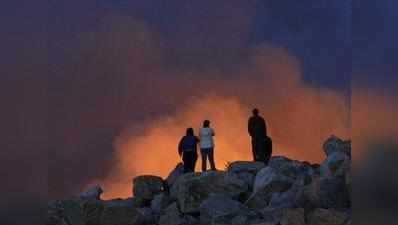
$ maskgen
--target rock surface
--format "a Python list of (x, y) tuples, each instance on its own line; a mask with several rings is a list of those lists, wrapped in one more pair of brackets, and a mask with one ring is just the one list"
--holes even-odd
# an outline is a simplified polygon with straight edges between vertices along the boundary
[(146, 200), (151, 200), (157, 194), (161, 193), (164, 189), (164, 182), (162, 178), (156, 176), (152, 176), (146, 175), (144, 176), (139, 176), (133, 179), (133, 195), (137, 197), (139, 197)]
[(140, 176), (133, 179), (133, 197), (126, 199), (100, 200), (102, 189), (98, 186), (91, 188), (74, 198), (52, 202), (48, 204), (47, 225), (222, 225), (343, 225), (350, 224), (351, 218), (351, 172), (351, 142), (332, 136), (324, 143), (323, 148), (326, 155), (325, 160), (319, 164), (298, 161), (281, 156), (275, 156), (271, 158), (268, 166), (260, 162), (237, 161), (229, 163), (225, 171), (211, 171), (200, 173), (183, 173), (183, 165), (179, 164), (172, 170), (166, 180), (156, 176)]

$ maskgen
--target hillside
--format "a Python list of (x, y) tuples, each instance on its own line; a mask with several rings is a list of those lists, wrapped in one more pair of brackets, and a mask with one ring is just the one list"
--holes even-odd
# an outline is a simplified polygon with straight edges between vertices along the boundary
[(165, 180), (157, 176), (147, 175), (137, 177), (133, 179), (133, 197), (126, 199), (103, 200), (99, 199), (103, 189), (95, 187), (77, 197), (65, 200), (57, 200), (48, 204), (48, 214), (47, 225), (198, 225), (307, 225), (346, 225), (351, 224), (351, 178), (350, 174), (351, 156), (351, 142), (332, 136), (322, 146), (325, 153), (325, 159), (320, 165), (295, 160), (280, 156), (273, 156), (268, 166), (260, 162), (253, 162), (241, 161), (231, 162), (224, 171), (212, 171), (201, 173), (182, 174), (182, 165), (178, 164)]

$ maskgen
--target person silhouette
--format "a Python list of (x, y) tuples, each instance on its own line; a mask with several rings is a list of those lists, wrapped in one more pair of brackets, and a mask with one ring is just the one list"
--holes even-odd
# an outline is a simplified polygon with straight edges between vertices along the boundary
[(199, 129), (200, 146), (201, 150), (202, 164), (202, 170), (204, 173), (207, 169), (207, 159), (209, 160), (210, 164), (211, 170), (216, 170), (216, 168), (214, 158), (214, 142), (213, 137), (215, 134), (214, 130), (210, 127), (210, 121), (206, 119), (203, 123), (203, 127)]
[(252, 151), (254, 161), (259, 161), (263, 162), (267, 165), (272, 153), (272, 140), (267, 135), (267, 127), (264, 118), (259, 115), (259, 110), (255, 108), (251, 111), (253, 115), (249, 118), (248, 125), (248, 132), (251, 137)]
[(197, 151), (197, 143), (199, 142), (199, 138), (194, 135), (194, 131), (193, 128), (187, 128), (186, 133), (186, 135), (182, 137), (178, 145), (178, 153), (182, 158), (184, 166), (184, 173), (193, 172), (194, 172), (197, 159), (198, 156)]

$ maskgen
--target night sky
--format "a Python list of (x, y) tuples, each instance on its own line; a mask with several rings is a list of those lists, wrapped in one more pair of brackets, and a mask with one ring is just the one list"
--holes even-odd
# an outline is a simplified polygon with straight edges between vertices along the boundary
[[(155, 140), (150, 138), (157, 130), (172, 127), (177, 123), (167, 124), (166, 120), (193, 119), (189, 123), (200, 119), (195, 112), (187, 112), (186, 106), (207, 105), (223, 105), (230, 114), (240, 116), (254, 106), (259, 106), (272, 123), (271, 133), (277, 139), (300, 133), (305, 125), (301, 120), (313, 110), (321, 113), (318, 124), (308, 126), (325, 132), (343, 130), (348, 137), (358, 137), (355, 121), (364, 130), (366, 117), (377, 115), (379, 130), (389, 132), (397, 129), (380, 125), (389, 123), (387, 118), (371, 110), (374, 102), (389, 110), (389, 117), (395, 115), (395, 102), (398, 65), (398, 29), (396, 29), (398, 3), (393, 0), (351, 2), (350, 0), (303, 0), (298, 4), (296, 0), (255, 0), (237, 1), (206, 0), (198, 1), (174, 0), (98, 0), (70, 1), (50, 1), (43, 3), (27, 1), (3, 3), (6, 7), (0, 7), (2, 32), (0, 89), (2, 104), (1, 130), (3, 181), (2, 187), (17, 206), (20, 198), (28, 205), (38, 199), (64, 198), (77, 193), (94, 181), (105, 181), (125, 153), (134, 159), (141, 149), (119, 150), (118, 144), (132, 141)], [(305, 130), (302, 142), (293, 140), (290, 144), (280, 140), (280, 147), (304, 148), (313, 143), (305, 142), (311, 137), (320, 143), (325, 137)], [(289, 113), (285, 116), (274, 116), (282, 109), (289, 109), (290, 103), (297, 114)], [(309, 149), (302, 159), (319, 159)], [(339, 107), (337, 119), (333, 116), (335, 105)], [(223, 126), (230, 121), (219, 119)], [(301, 152), (286, 151), (295, 155)], [(324, 121), (333, 120), (331, 124)]]

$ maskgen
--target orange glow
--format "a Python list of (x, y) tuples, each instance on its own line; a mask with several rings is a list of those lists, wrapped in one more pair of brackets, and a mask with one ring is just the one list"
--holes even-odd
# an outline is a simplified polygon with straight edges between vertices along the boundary
[[(250, 140), (247, 131), (247, 121), (253, 107), (259, 108), (268, 125), (268, 132), (274, 143), (274, 155), (284, 155), (295, 159), (318, 162), (325, 158), (321, 147), (323, 142), (329, 135), (334, 134), (344, 138), (350, 138), (350, 110), (341, 93), (331, 90), (309, 86), (301, 81), (300, 63), (284, 49), (264, 46), (254, 49), (252, 56), (248, 62), (240, 66), (228, 80), (201, 80), (201, 74), (197, 74), (197, 80), (200, 87), (207, 87), (205, 94), (189, 98), (185, 103), (178, 106), (175, 112), (153, 121), (149, 124), (143, 124), (144, 129), (141, 133), (129, 132), (129, 128), (122, 132), (115, 142), (117, 162), (109, 173), (106, 179), (92, 182), (101, 184), (105, 189), (104, 198), (126, 197), (131, 196), (131, 181), (134, 176), (146, 174), (151, 174), (166, 177), (180, 160), (177, 153), (177, 146), (179, 139), (184, 135), (186, 127), (194, 127), (196, 134), (204, 119), (209, 119), (216, 133), (215, 159), (219, 169), (224, 169), (226, 162), (240, 160), (252, 160)], [(161, 93), (173, 93), (177, 90), (176, 86), (184, 87), (185, 84), (177, 83), (170, 88), (166, 85), (158, 87)], [(206, 77), (213, 75), (219, 75), (217, 70), (208, 71)], [(197, 171), (201, 163), (200, 158), (197, 163)], [(187, 71), (195, 75), (196, 72)], [(191, 91), (197, 93), (198, 89)]]

